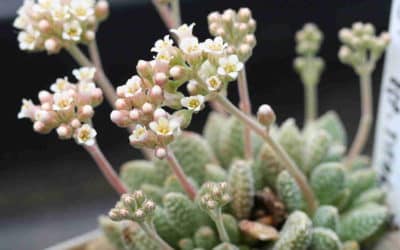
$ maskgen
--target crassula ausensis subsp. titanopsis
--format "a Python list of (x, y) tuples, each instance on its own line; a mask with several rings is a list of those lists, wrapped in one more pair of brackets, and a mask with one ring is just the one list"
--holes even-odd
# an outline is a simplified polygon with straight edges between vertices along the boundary
[[(137, 63), (137, 73), (115, 90), (110, 89), (102, 68), (79, 53), (78, 44), (87, 45), (92, 52), (97, 27), (108, 15), (107, 1), (76, 0), (66, 1), (25, 1), (14, 24), (20, 30), (19, 39), (21, 50), (46, 51), (54, 54), (65, 48), (84, 67), (73, 72), (79, 83), (70, 83), (67, 78), (60, 78), (50, 87), (51, 91), (40, 91), (38, 106), (25, 99), (18, 117), (32, 120), (35, 132), (48, 133), (55, 129), (61, 139), (73, 138), (91, 154), (115, 189), (122, 195), (108, 216), (102, 216), (98, 221), (106, 237), (92, 249), (137, 250), (237, 250), (263, 249), (282, 250), (356, 250), (375, 240), (387, 229), (390, 222), (390, 213), (385, 205), (385, 192), (380, 188), (376, 174), (370, 165), (367, 157), (361, 154), (369, 131), (371, 116), (363, 113), (356, 138), (351, 144), (339, 115), (332, 110), (318, 116), (317, 103), (317, 87), (325, 66), (324, 60), (317, 55), (323, 41), (323, 34), (315, 24), (306, 24), (295, 36), (297, 56), (294, 61), (294, 68), (304, 86), (305, 96), (305, 123), (301, 128), (292, 117), (277, 125), (275, 114), (269, 105), (261, 105), (254, 116), (251, 111), (245, 69), (256, 45), (256, 23), (249, 8), (210, 13), (208, 17), (209, 31), (213, 37), (201, 42), (194, 34), (194, 24), (177, 25), (178, 19), (165, 20), (168, 26), (172, 26), (171, 33), (156, 41), (151, 50), (154, 54), (149, 61), (141, 60)], [(340, 61), (351, 67), (359, 78), (362, 88), (370, 88), (372, 72), (390, 40), (386, 32), (376, 36), (374, 25), (367, 23), (356, 23), (338, 33), (343, 45), (338, 53)], [(93, 109), (103, 101), (103, 93), (114, 108), (109, 118), (117, 125), (128, 129), (130, 144), (148, 154), (147, 160), (132, 160), (122, 165), (119, 176), (113, 175), (109, 165), (105, 164), (95, 139), (97, 134), (92, 123)], [(209, 102), (212, 109), (201, 134), (185, 130)], [(236, 108), (227, 98), (228, 85), (237, 83), (239, 87), (240, 108)], [(161, 13), (172, 15), (171, 10), (176, 9), (177, 0), (155, 1)], [(371, 104), (362, 102), (363, 107)]]

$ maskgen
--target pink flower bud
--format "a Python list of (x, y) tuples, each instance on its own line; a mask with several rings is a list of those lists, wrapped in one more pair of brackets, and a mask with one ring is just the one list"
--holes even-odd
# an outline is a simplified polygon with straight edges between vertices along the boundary
[(43, 90), (39, 92), (38, 97), (40, 101), (42, 104), (45, 103), (52, 103), (53, 99), (53, 97), (51, 93), (45, 90)]
[(219, 13), (215, 11), (213, 12), (211, 12), (208, 16), (207, 18), (209, 23), (216, 22), (218, 22), (219, 21), (221, 17)]
[(91, 42), (89, 41), (93, 41), (95, 38), (95, 32), (92, 30), (87, 30), (84, 35), (85, 40)]
[(70, 123), (71, 126), (76, 129), (80, 127), (81, 127), (81, 122), (77, 119), (73, 119)]
[(273, 110), (269, 105), (265, 104), (264, 104), (260, 106), (257, 112), (257, 118), (260, 123), (265, 126), (268, 127), (274, 123), (276, 119), (276, 116)]
[(168, 117), (168, 113), (164, 110), (161, 108), (159, 108), (155, 110), (153, 114), (153, 119), (156, 120), (157, 120), (163, 117), (166, 118)]
[(154, 109), (152, 104), (146, 102), (146, 103), (143, 104), (142, 109), (143, 113), (148, 114), (149, 114), (153, 113)]
[(43, 110), (47, 110), (48, 111), (52, 110), (52, 104), (50, 102), (46, 102), (46, 103), (41, 104), (40, 108)]
[(144, 60), (139, 60), (136, 66), (136, 69), (140, 76), (145, 77), (149, 77), (152, 73), (152, 67), (149, 62), (148, 62)]
[(165, 73), (159, 72), (161, 73), (156, 73), (154, 77), (154, 81), (157, 85), (162, 86), (163, 86), (167, 83), (168, 79), (167, 75)]
[(86, 105), (82, 107), (80, 111), (80, 115), (79, 113), (81, 119), (84, 120), (85, 120), (89, 119), (93, 117), (94, 113), (93, 107), (89, 105)]
[(223, 37), (223, 35), (224, 37), (226, 33), (224, 29), (225, 28), (220, 27), (216, 30), (216, 35), (219, 36)]
[(254, 47), (256, 44), (256, 39), (254, 35), (253, 34), (249, 34), (247, 35), (246, 35), (244, 39), (245, 43), (249, 44), (249, 46)]
[(55, 54), (59, 52), (61, 48), (61, 44), (60, 43), (57, 39), (54, 38), (50, 38), (46, 40), (44, 44), (45, 48), (49, 54)]
[(49, 33), (51, 30), (51, 25), (48, 20), (42, 19), (44, 20), (40, 20), (38, 26), (39, 26), (39, 30), (43, 33)]
[(59, 126), (56, 130), (56, 131), (58, 135), (61, 139), (67, 139), (71, 137), (73, 133), (73, 132), (72, 128), (69, 125), (63, 124)]
[(160, 86), (156, 85), (155, 86), (154, 85), (150, 91), (150, 95), (152, 103), (156, 104), (157, 105), (161, 104), (163, 101), (163, 91)]
[(49, 132), (44, 123), (40, 121), (36, 121), (35, 123), (34, 121), (33, 127), (34, 131), (38, 133), (45, 134)]
[(125, 100), (126, 99), (120, 98), (119, 98), (115, 101), (115, 105), (118, 110), (125, 110), (129, 109), (129, 107)]
[(216, 35), (219, 27), (221, 26), (217, 23), (215, 22), (212, 23), (210, 23), (209, 26), (209, 30), (212, 35)]
[(238, 17), (240, 21), (244, 22), (248, 22), (251, 17), (251, 12), (249, 8), (240, 8), (238, 12)]
[(104, 0), (99, 0), (101, 1), (98, 1), (95, 7), (95, 13), (96, 17), (100, 20), (103, 20), (107, 18), (109, 14), (109, 6), (108, 2)]
[(248, 23), (247, 24), (249, 29), (248, 32), (250, 33), (254, 33), (256, 29), (256, 21), (254, 19), (250, 19)]
[(239, 28), (240, 29), (238, 29), (240, 33), (244, 34), (247, 33), (248, 29), (248, 25), (244, 23), (240, 23)]
[(115, 110), (111, 112), (110, 117), (112, 121), (116, 124), (121, 127), (128, 127), (131, 122), (131, 120), (129, 118), (129, 112), (127, 111), (121, 111)]
[(167, 150), (164, 148), (156, 148), (154, 152), (156, 157), (159, 159), (164, 159), (167, 155)]
[(139, 120), (141, 113), (138, 109), (134, 109), (129, 112), (129, 117), (131, 120), (135, 121)]

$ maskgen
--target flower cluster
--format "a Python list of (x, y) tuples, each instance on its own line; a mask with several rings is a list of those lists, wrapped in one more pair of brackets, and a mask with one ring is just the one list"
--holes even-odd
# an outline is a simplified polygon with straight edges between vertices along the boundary
[(241, 61), (246, 61), (252, 54), (252, 52), (256, 44), (256, 39), (254, 34), (256, 29), (256, 21), (252, 18), (252, 14), (250, 9), (246, 8), (241, 8), (236, 12), (231, 9), (225, 10), (223, 13), (213, 12), (208, 15), (209, 31), (214, 36), (219, 36), (223, 38), (229, 45), (228, 50), (231, 53), (236, 53), (239, 57)]
[(228, 186), (226, 182), (216, 183), (209, 182), (209, 183), (204, 184), (204, 186), (202, 190), (202, 194), (199, 199), (199, 203), (202, 208), (207, 211), (209, 210), (213, 210), (217, 208), (220, 208), (224, 206), (231, 201), (232, 198), (228, 191)]
[(110, 210), (109, 215), (110, 218), (115, 221), (130, 220), (138, 222), (142, 222), (146, 220), (151, 218), (156, 208), (156, 204), (152, 201), (147, 199), (144, 193), (140, 189), (130, 194), (122, 194), (120, 201), (118, 201), (114, 208)]
[(339, 51), (339, 59), (345, 64), (351, 65), (357, 73), (364, 71), (371, 71), (375, 66), (376, 61), (380, 58), (388, 45), (390, 41), (390, 35), (386, 32), (382, 32), (378, 37), (375, 33), (375, 29), (373, 25), (369, 23), (365, 23), (357, 22), (352, 25), (352, 28), (342, 28), (339, 33), (339, 38), (343, 44)]
[[(236, 79), (239, 71), (243, 68), (243, 63), (239, 61), (238, 56), (227, 51), (227, 45), (222, 38), (208, 39), (203, 42), (199, 42), (198, 38), (193, 35), (194, 24), (190, 25), (185, 24), (171, 31), (179, 42), (175, 46), (173, 40), (167, 35), (162, 39), (156, 41), (151, 51), (155, 53), (154, 59), (150, 61), (140, 60), (136, 66), (138, 75), (134, 75), (123, 85), (117, 88), (118, 98), (115, 103), (116, 109), (111, 114), (112, 121), (122, 127), (129, 127), (133, 129), (130, 139), (131, 144), (136, 147), (145, 147), (154, 149), (166, 147), (179, 132), (181, 128), (186, 128), (190, 123), (192, 115), (203, 109), (205, 102), (210, 94), (218, 92), (226, 88), (227, 83)], [(186, 97), (180, 90), (185, 83), (190, 95)], [(177, 111), (170, 115), (165, 109), (167, 107)]]
[(38, 96), (40, 104), (34, 104), (31, 100), (23, 99), (23, 104), (17, 118), (29, 118), (33, 123), (33, 127), (36, 132), (44, 134), (50, 133), (54, 128), (61, 139), (67, 139), (74, 138), (78, 144), (93, 145), (95, 142), (96, 131), (90, 125), (94, 112), (94, 107), (98, 106), (103, 101), (103, 94), (101, 89), (96, 87), (93, 81), (95, 73), (95, 68), (84, 68), (73, 70), (74, 75), (78, 81), (75, 85), (69, 81), (67, 77), (58, 79), (50, 87), (51, 92), (44, 90), (40, 91)]
[(316, 55), (320, 48), (323, 40), (323, 35), (316, 25), (312, 23), (307, 23), (301, 30), (297, 32), (295, 37), (296, 43), (296, 51), (299, 56), (294, 60), (294, 68), (299, 74), (301, 78), (303, 83), (309, 85), (314, 86), (319, 82), (320, 76), (324, 68), (325, 64), (322, 58), (321, 58)]
[(91, 0), (25, 0), (24, 4), (18, 11), (18, 16), (14, 22), (14, 27), (20, 30), (18, 37), (19, 45), (21, 50), (34, 51), (46, 51), (49, 53), (55, 53), (59, 52), (61, 48), (70, 46), (72, 44), (83, 43), (92, 41), (95, 37), (95, 32), (99, 23), (108, 16), (109, 9), (108, 2), (104, 0), (97, 1)]

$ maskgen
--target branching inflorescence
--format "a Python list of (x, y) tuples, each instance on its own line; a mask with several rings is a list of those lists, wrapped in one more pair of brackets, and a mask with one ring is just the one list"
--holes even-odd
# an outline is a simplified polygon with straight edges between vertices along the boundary
[[(383, 32), (378, 38), (371, 24), (355, 23), (352, 28), (340, 30), (339, 37), (344, 44), (339, 53), (340, 61), (351, 66), (360, 77), (363, 110), (359, 131), (346, 158), (347, 136), (343, 125), (336, 113), (330, 112), (318, 117), (317, 87), (324, 67), (324, 60), (317, 56), (323, 40), (323, 34), (315, 24), (306, 24), (295, 36), (297, 57), (294, 61), (294, 67), (304, 85), (305, 101), (305, 126), (301, 130), (293, 119), (289, 119), (280, 126), (276, 125), (276, 116), (272, 108), (266, 104), (259, 106), (255, 117), (252, 113), (245, 68), (256, 44), (256, 23), (249, 8), (211, 13), (208, 17), (209, 31), (214, 37), (201, 41), (193, 34), (194, 24), (181, 24), (179, 0), (153, 0), (154, 4), (171, 33), (156, 41), (150, 51), (154, 53), (152, 60), (139, 60), (136, 66), (137, 73), (115, 90), (104, 73), (95, 39), (98, 26), (108, 15), (108, 3), (104, 0), (25, 0), (13, 25), (20, 30), (18, 37), (22, 51), (44, 51), (54, 54), (65, 48), (82, 67), (73, 71), (78, 83), (71, 83), (67, 77), (57, 79), (48, 91), (39, 92), (39, 105), (24, 99), (18, 118), (30, 118), (37, 133), (47, 134), (54, 130), (61, 139), (73, 139), (87, 150), (114, 189), (122, 196), (110, 213), (108, 218), (100, 218), (100, 224), (109, 242), (116, 250), (181, 249), (263, 249), (267, 246), (275, 250), (330, 250), (359, 249), (359, 244), (373, 238), (385, 225), (388, 219), (388, 211), (382, 204), (386, 194), (377, 184), (376, 173), (367, 167), (369, 162), (360, 155), (368, 137), (372, 118), (371, 75), (378, 60), (389, 43), (389, 36)], [(126, 163), (121, 169), (121, 178), (116, 174), (96, 143), (96, 131), (92, 122), (95, 107), (102, 103), (103, 94), (114, 109), (109, 117), (117, 126), (128, 128), (130, 145), (152, 154), (149, 161), (137, 160)], [(193, 115), (202, 111), (208, 102), (213, 109), (206, 123), (203, 136), (185, 131), (192, 122)], [(228, 85), (237, 80), (240, 102), (238, 108), (228, 100)], [(77, 45), (88, 45), (88, 58)]]

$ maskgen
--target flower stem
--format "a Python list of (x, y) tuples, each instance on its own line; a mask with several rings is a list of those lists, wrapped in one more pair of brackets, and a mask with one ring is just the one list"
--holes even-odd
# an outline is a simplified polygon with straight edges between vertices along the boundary
[(96, 163), (99, 168), (108, 182), (119, 194), (123, 194), (128, 192), (127, 188), (122, 182), (111, 165), (105, 157), (101, 150), (98, 146), (99, 145), (95, 144), (91, 146), (83, 146), (86, 150), (91, 156)]
[(177, 27), (177, 25), (176, 21), (173, 16), (167, 5), (163, 4), (162, 4), (157, 0), (152, 0), (152, 2), (160, 16), (164, 23), (168, 29), (172, 29)]
[(361, 103), (362, 103), (361, 110), (361, 117), (358, 128), (357, 133), (350, 149), (346, 161), (346, 165), (349, 166), (354, 160), (362, 151), (365, 146), (369, 136), (372, 123), (373, 115), (372, 100), (371, 77), (371, 72), (366, 71), (359, 74), (360, 81), (360, 85)]
[(177, 160), (172, 150), (168, 148), (166, 159), (171, 169), (177, 178), (183, 188), (186, 192), (190, 199), (194, 200), (196, 196), (197, 192), (194, 186), (190, 183), (188, 178), (184, 172), (181, 166)]
[(308, 208), (309, 214), (313, 214), (316, 208), (316, 201), (312, 190), (308, 183), (306, 178), (301, 171), (282, 147), (276, 142), (270, 136), (267, 130), (250, 116), (247, 115), (236, 107), (226, 98), (219, 94), (215, 96), (215, 100), (221, 104), (225, 109), (229, 113), (233, 115), (241, 121), (257, 134), (264, 139), (264, 140), (271, 148), (274, 152), (281, 160), (284, 164), (283, 165), (291, 175), (295, 179), (301, 190), (306, 201)]
[(229, 237), (226, 231), (225, 227), (223, 223), (223, 219), (222, 214), (220, 206), (216, 211), (215, 214), (212, 215), (212, 219), (213, 219), (216, 225), (219, 236), (221, 241), (229, 243), (230, 241)]
[(316, 84), (310, 85), (312, 84), (304, 84), (304, 90), (305, 98), (304, 96), (305, 102), (305, 114), (304, 114), (306, 126), (310, 124), (316, 119), (318, 110), (317, 104), (318, 100), (317, 97)]
[(140, 223), (140, 225), (141, 227), (149, 237), (159, 244), (161, 250), (173, 250), (173, 248), (159, 236), (155, 229), (153, 225), (151, 225), (147, 222), (144, 222)]
[(181, 17), (180, 4), (180, 0), (172, 0), (171, 3), (171, 7), (173, 16), (174, 16), (176, 28), (177, 27), (181, 25)]
[(114, 87), (106, 76), (101, 65), (100, 57), (98, 51), (96, 43), (92, 42), (89, 46), (90, 55), (91, 55), (93, 62), (91, 62), (83, 52), (76, 45), (70, 46), (66, 48), (73, 58), (82, 66), (87, 67), (91, 67), (96, 66), (96, 72), (95, 79), (97, 83), (103, 91), (106, 98), (112, 107), (114, 107), (114, 103), (117, 98)]
[[(244, 68), (239, 72), (238, 79), (238, 89), (240, 100), (240, 107), (243, 112), (248, 115), (251, 116), (251, 104), (249, 95), (247, 78), (246, 73), (246, 69)], [(251, 159), (252, 157), (252, 149), (251, 136), (251, 132), (250, 128), (246, 125), (243, 130), (244, 146), (244, 150), (245, 158), (247, 159)]]

